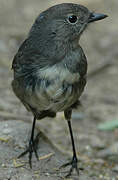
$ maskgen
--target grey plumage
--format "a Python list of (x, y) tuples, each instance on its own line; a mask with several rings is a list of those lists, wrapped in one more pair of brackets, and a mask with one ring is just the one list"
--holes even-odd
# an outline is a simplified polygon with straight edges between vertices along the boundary
[[(14, 77), (12, 84), (13, 89), (16, 95), (22, 101), (24, 105), (36, 115), (36, 112), (40, 114), (43, 111), (47, 110), (53, 112), (63, 111), (70, 107), (77, 101), (81, 94), (83, 90), (86, 83), (87, 61), (82, 48), (78, 45), (78, 41), (81, 33), (86, 26), (90, 13), (85, 7), (77, 5), (69, 4), (64, 4), (58, 9), (56, 17), (54, 11), (56, 7), (52, 7), (40, 15), (36, 20), (29, 33), (28, 37), (21, 46), (13, 61)], [(80, 18), (77, 24), (73, 25), (68, 23), (67, 19), (70, 14), (77, 14)]]
[(65, 165), (71, 165), (71, 167), (68, 175), (70, 175), (75, 168), (79, 176), (79, 169), (77, 163), (78, 161), (76, 153), (72, 129), (70, 120), (71, 118), (72, 109), (76, 107), (79, 103), (78, 100), (82, 93), (86, 84), (87, 64), (86, 57), (79, 43), (80, 36), (90, 22), (96, 21), (104, 18), (108, 16), (103, 14), (99, 14), (91, 13), (87, 8), (80, 5), (69, 3), (65, 3), (63, 4), (57, 5), (50, 8), (43, 12), (38, 16), (31, 29), (26, 40), (22, 44), (14, 58), (13, 62), (12, 67), (14, 71), (14, 79), (12, 82), (12, 87), (14, 92), (28, 110), (32, 112), (34, 116), (34, 119), (32, 129), (31, 136), (28, 149), (20, 155), (20, 157), (29, 152), (29, 163), (31, 168), (32, 166), (31, 162), (32, 156), (33, 151), (38, 159), (36, 144), (34, 137), (34, 131), (36, 119), (41, 119), (48, 116), (51, 117), (55, 117), (57, 112), (64, 111), (65, 119), (67, 120), (72, 142), (73, 152), (73, 157), (71, 162)]

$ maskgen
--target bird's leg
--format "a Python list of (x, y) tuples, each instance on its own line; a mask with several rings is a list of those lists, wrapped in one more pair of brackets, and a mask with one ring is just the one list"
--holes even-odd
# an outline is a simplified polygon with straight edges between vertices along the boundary
[(34, 117), (33, 122), (31, 136), (29, 141), (29, 145), (27, 149), (25, 150), (27, 151), (25, 151), (18, 156), (18, 158), (19, 158), (27, 154), (28, 152), (29, 154), (29, 162), (31, 169), (32, 167), (32, 160), (31, 162), (32, 158), (32, 153), (34, 152), (37, 159), (38, 161), (37, 147), (37, 143), (38, 145), (37, 139), (34, 140), (34, 132), (36, 120), (36, 117)]
[(74, 140), (73, 133), (71, 125), (71, 118), (72, 110), (68, 110), (64, 112), (65, 116), (66, 121), (67, 119), (70, 134), (71, 138), (73, 152), (73, 156), (71, 161), (61, 166), (61, 168), (65, 167), (69, 165), (71, 165), (71, 167), (69, 171), (69, 172), (66, 177), (70, 176), (72, 173), (74, 169), (75, 169), (78, 175), (79, 175), (79, 170), (82, 170), (82, 168), (78, 168), (78, 163), (77, 165), (78, 161), (76, 153), (75, 145)]

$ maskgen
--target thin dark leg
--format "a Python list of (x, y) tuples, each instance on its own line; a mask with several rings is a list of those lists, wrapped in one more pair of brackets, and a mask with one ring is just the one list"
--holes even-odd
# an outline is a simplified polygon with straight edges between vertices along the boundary
[(74, 140), (72, 129), (71, 125), (71, 121), (68, 121), (68, 124), (71, 138), (73, 151), (73, 156), (76, 157), (76, 152)]
[(72, 161), (67, 163), (62, 166), (63, 167), (67, 167), (65, 166), (71, 165), (71, 167), (69, 172), (66, 177), (70, 176), (74, 169), (75, 169), (78, 175), (79, 175), (79, 170), (81, 169), (82, 171), (82, 168), (78, 168), (78, 164), (77, 166), (78, 161), (76, 153), (75, 145), (74, 140), (73, 133), (71, 125), (71, 116), (72, 112), (73, 111), (69, 110), (64, 112), (66, 120), (67, 120), (70, 134), (71, 138), (73, 152), (73, 156)]
[(36, 118), (34, 117), (32, 128), (31, 137), (29, 143), (30, 150), (29, 153), (29, 162), (31, 169), (32, 167), (32, 162), (31, 164), (32, 156), (33, 150), (38, 161), (38, 156), (37, 152), (36, 148), (37, 149), (35, 144), (34, 137), (34, 131), (36, 122)]
[(36, 118), (34, 116), (33, 122), (31, 135), (31, 139), (34, 140), (34, 131), (36, 122)]
[(36, 117), (34, 117), (33, 122), (31, 134), (30, 140), (29, 143), (29, 147), (25, 150), (27, 151), (25, 151), (21, 154), (20, 155), (18, 158), (22, 157), (23, 156), (28, 153), (29, 153), (29, 162), (31, 169), (32, 167), (32, 161), (31, 163), (32, 157), (32, 153), (34, 152), (37, 159), (38, 161), (37, 147), (37, 142), (34, 141), (34, 132), (36, 121)]

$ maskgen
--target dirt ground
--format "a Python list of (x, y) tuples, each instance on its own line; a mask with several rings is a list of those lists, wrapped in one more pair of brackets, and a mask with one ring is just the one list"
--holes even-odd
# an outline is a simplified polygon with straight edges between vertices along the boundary
[[(32, 114), (28, 113), (13, 93), (11, 88), (12, 74), (11, 65), (13, 57), (21, 43), (26, 36), (37, 15), (43, 10), (52, 5), (68, 1), (34, 0), (9, 0), (0, 0), (0, 180), (47, 180), (64, 179), (67, 169), (59, 169), (60, 166), (69, 159), (72, 153), (70, 138), (66, 121), (64, 121), (63, 113), (58, 114), (55, 119), (46, 119), (37, 123), (37, 131), (39, 134), (39, 146), (38, 150), (39, 158), (38, 162), (33, 155), (33, 168), (29, 169), (28, 159), (28, 155), (18, 160), (17, 157), (25, 148), (28, 142), (30, 136), (31, 128)], [(104, 13), (109, 15), (109, 17), (102, 21), (92, 24), (86, 31), (81, 38), (81, 43), (80, 43), (84, 50), (88, 59), (88, 82), (84, 92), (81, 98), (82, 106), (75, 111), (72, 118), (73, 128), (79, 161), (79, 166), (85, 168), (80, 173), (79, 179), (75, 174), (69, 178), (73, 180), (118, 180), (118, 97), (118, 19), (118, 1), (114, 0), (91, 0), (81, 1), (74, 0), (68, 2), (75, 2), (85, 5), (93, 11)], [(99, 124), (107, 122), (110, 127), (111, 130), (99, 130)], [(115, 119), (116, 125), (112, 129), (111, 126)], [(106, 124), (104, 129), (107, 129)]]

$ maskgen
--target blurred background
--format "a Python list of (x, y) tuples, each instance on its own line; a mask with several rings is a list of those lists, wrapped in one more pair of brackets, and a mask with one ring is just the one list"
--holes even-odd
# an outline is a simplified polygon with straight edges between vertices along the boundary
[[(82, 107), (78, 108), (73, 114), (73, 126), (77, 147), (78, 153), (83, 161), (88, 163), (90, 167), (89, 176), (94, 177), (97, 179), (101, 179), (118, 180), (118, 165), (118, 116), (118, 1), (114, 0), (74, 0), (72, 1), (68, 0), (58, 0), (54, 1), (50, 0), (19, 0), (0, 0), (0, 119), (1, 123), (0, 127), (0, 146), (8, 142), (4, 142), (4, 138), (9, 137), (9, 131), (3, 131), (6, 122), (14, 120), (25, 121), (31, 122), (32, 117), (30, 113), (28, 113), (13, 93), (11, 88), (12, 74), (11, 66), (13, 58), (23, 40), (25, 39), (35, 19), (39, 14), (40, 12), (53, 5), (64, 2), (71, 2), (81, 4), (87, 6), (92, 11), (107, 14), (109, 17), (103, 20), (90, 25), (82, 35), (80, 43), (84, 50), (88, 60), (88, 82), (84, 92), (81, 98), (82, 103)], [(71, 151), (70, 136), (69, 138), (67, 125), (61, 112), (54, 121), (49, 119), (39, 122), (40, 126), (52, 141), (59, 147), (65, 151)], [(25, 131), (25, 126), (23, 126), (21, 134)], [(2, 178), (1, 171), (0, 173)]]

